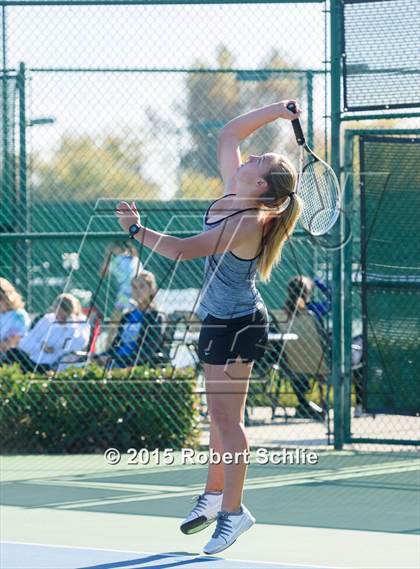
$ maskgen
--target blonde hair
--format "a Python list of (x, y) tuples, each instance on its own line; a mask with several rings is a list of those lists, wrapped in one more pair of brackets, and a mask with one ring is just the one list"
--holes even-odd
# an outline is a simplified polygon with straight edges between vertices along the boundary
[(118, 248), (122, 253), (123, 254), (130, 254), (131, 256), (138, 257), (138, 253), (136, 245), (134, 243), (130, 243), (126, 241), (123, 241), (115, 240), (110, 244), (109, 249), (110, 253), (117, 254), (119, 254), (115, 252)]
[(151, 309), (157, 310), (155, 301), (155, 297), (157, 292), (157, 285), (155, 275), (151, 272), (146, 270), (142, 270), (137, 276), (132, 279), (131, 283), (132, 285), (138, 282), (142, 282), (142, 281), (147, 283), (149, 287), (149, 301), (147, 307)]
[(292, 234), (302, 211), (302, 202), (299, 196), (294, 192), (297, 180), (297, 174), (295, 168), (287, 158), (280, 156), (264, 177), (268, 185), (267, 191), (260, 196), (262, 217), (266, 219), (264, 223), (264, 233), (262, 243), (262, 250), (257, 262), (257, 268), (262, 282), (269, 282), (273, 268), (280, 262), (283, 246)]
[(25, 305), (23, 300), (20, 294), (16, 290), (14, 286), (6, 279), (0, 277), (0, 300), (4, 300), (10, 311), (11, 310), (16, 310), (23, 309)]
[(58, 309), (58, 308), (62, 310), (69, 316), (73, 315), (78, 316), (81, 314), (82, 310), (80, 301), (73, 295), (68, 293), (64, 293), (59, 295), (58, 295), (54, 302), (54, 310)]

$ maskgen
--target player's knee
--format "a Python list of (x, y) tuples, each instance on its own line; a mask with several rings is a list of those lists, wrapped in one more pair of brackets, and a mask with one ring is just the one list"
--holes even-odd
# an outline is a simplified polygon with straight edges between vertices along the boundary
[(236, 428), (241, 422), (240, 413), (234, 413), (226, 408), (222, 407), (214, 406), (210, 413), (211, 420), (215, 422), (218, 428), (220, 433), (228, 432)]

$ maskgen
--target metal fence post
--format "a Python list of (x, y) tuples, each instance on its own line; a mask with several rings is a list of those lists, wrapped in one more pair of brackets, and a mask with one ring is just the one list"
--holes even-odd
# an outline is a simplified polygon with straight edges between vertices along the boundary
[(307, 137), (308, 141), (308, 145), (312, 148), (314, 145), (314, 135), (313, 112), (313, 73), (309, 70), (306, 74), (307, 101), (308, 123)]
[[(24, 63), (20, 63), (19, 70), (17, 77), (17, 84), (19, 107), (19, 154), (18, 161), (19, 167), (18, 171), (19, 175), (18, 190), (18, 218), (19, 230), (23, 232), (29, 232), (29, 208), (27, 192), (27, 171), (26, 120), (26, 94), (25, 90), (26, 72)], [(17, 262), (17, 270), (16, 272), (19, 276), (21, 290), (24, 291), (25, 297), (29, 304), (30, 298), (30, 242), (24, 240), (18, 249)]]
[[(334, 392), (334, 447), (338, 450), (343, 448), (343, 411), (344, 403), (342, 357), (343, 340), (342, 327), (343, 322), (342, 313), (342, 264), (343, 258), (342, 249), (338, 248), (333, 254), (333, 288), (332, 292), (333, 306), (333, 331), (332, 362), (332, 380)], [(331, 163), (336, 174), (340, 177), (340, 109), (341, 51), (341, 0), (331, 0), (330, 28), (331, 40)], [(338, 222), (333, 230), (340, 234), (340, 226)]]
[[(2, 92), (1, 100), (2, 104), (1, 112), (2, 118), (2, 143), (1, 145), (2, 155), (0, 160), (2, 165), (2, 179), (0, 189), (0, 200), (4, 209), (8, 208), (8, 196), (12, 195), (11, 188), (12, 179), (11, 177), (9, 139), (9, 120), (8, 81), (9, 79), (7, 69), (7, 47), (6, 36), (7, 32), (6, 15), (6, 6), (1, 6), (1, 37)], [(5, 228), (4, 231), (11, 230)]]
[(349, 242), (345, 245), (343, 253), (344, 261), (344, 275), (343, 291), (345, 300), (343, 313), (344, 323), (343, 325), (344, 333), (343, 341), (344, 345), (344, 372), (343, 399), (344, 403), (343, 416), (343, 420), (344, 442), (350, 442), (351, 436), (351, 415), (352, 361), (352, 308), (353, 304), (352, 297), (353, 251), (353, 216), (354, 176), (353, 165), (354, 161), (353, 150), (353, 137), (348, 131), (345, 135), (344, 152), (344, 196), (343, 211), (349, 222), (352, 233)]

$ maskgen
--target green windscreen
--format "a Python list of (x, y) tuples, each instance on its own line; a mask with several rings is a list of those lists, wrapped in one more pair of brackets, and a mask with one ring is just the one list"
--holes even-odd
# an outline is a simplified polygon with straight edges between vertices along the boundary
[(363, 329), (364, 333), (364, 406), (368, 412), (406, 414), (417, 414), (420, 410), (420, 277), (420, 138), (416, 136), (408, 138), (367, 136), (360, 139), (362, 300)]

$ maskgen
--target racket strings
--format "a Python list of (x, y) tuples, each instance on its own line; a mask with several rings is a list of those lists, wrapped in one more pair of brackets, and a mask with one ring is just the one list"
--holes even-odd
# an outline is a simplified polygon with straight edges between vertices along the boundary
[(298, 189), (298, 195), (302, 198), (304, 205), (301, 217), (301, 222), (304, 228), (314, 235), (318, 235), (326, 232), (334, 223), (337, 218), (339, 211), (339, 190), (337, 180), (332, 170), (321, 162), (316, 161), (309, 164), (303, 170)]

